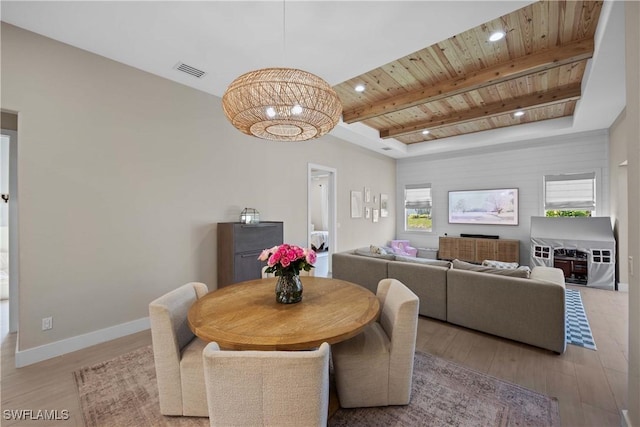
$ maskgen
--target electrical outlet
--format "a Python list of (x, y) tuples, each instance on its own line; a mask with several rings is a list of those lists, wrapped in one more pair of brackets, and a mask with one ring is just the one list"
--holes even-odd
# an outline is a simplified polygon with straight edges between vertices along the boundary
[(42, 330), (48, 330), (52, 329), (53, 325), (52, 324), (52, 317), (47, 317), (42, 319)]

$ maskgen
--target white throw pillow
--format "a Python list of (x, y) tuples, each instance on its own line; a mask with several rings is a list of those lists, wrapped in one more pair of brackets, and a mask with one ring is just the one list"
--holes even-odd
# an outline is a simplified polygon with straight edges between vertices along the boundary
[(513, 263), (503, 262), (495, 260), (484, 260), (482, 264), (484, 266), (495, 268), (504, 269), (516, 269), (520, 266), (519, 265), (518, 263)]

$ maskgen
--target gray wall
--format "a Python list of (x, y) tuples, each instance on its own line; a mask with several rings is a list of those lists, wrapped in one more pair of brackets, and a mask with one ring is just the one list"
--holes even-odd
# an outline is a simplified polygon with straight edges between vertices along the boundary
[[(224, 118), (219, 98), (3, 23), (2, 28), (2, 109), (18, 112), (19, 150), (19, 184), (20, 294), (19, 343), (21, 351), (147, 317), (150, 300), (188, 281), (202, 281), (216, 288), (216, 222), (237, 220), (243, 207), (258, 208), (263, 220), (284, 220), (285, 241), (301, 245), (307, 243), (307, 166), (309, 162), (337, 169), (338, 213), (338, 250), (391, 239), (396, 231), (394, 218), (376, 223), (349, 219), (349, 191), (367, 186), (394, 196), (395, 160), (328, 136), (306, 143), (273, 143), (246, 136), (234, 129)], [(53, 316), (53, 330), (41, 331), (41, 318)]]
[[(595, 171), (597, 190), (597, 216), (609, 216), (608, 194), (609, 190), (608, 173), (608, 137), (605, 131), (561, 137), (506, 144), (465, 154), (437, 155), (398, 160), (396, 191), (398, 195), (396, 220), (397, 236), (411, 240), (413, 246), (438, 248), (438, 238), (446, 233), (450, 236), (457, 236), (461, 233), (498, 235), (502, 238), (520, 240), (520, 264), (529, 265), (530, 216), (543, 215), (543, 176), (549, 174), (572, 173)], [(448, 224), (448, 192), (458, 190), (489, 189), (494, 188), (519, 188), (519, 222), (518, 226)], [(416, 184), (427, 183), (432, 184), (433, 210), (433, 233), (405, 232), (403, 220), (403, 192), (405, 184)]]

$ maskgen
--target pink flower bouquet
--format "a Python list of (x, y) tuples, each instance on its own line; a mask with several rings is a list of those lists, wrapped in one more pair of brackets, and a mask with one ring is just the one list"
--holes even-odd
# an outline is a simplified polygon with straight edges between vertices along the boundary
[(268, 262), (267, 263), (266, 273), (273, 273), (277, 276), (298, 275), (301, 270), (310, 271), (316, 261), (316, 253), (311, 249), (298, 247), (294, 245), (284, 244), (263, 250), (257, 260)]

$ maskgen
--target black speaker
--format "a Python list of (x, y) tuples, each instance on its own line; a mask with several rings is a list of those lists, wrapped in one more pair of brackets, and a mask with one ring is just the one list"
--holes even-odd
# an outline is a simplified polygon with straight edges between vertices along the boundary
[(498, 235), (494, 235), (474, 234), (470, 234), (462, 233), (461, 232), (460, 237), (475, 238), (495, 239), (499, 239), (499, 237)]

